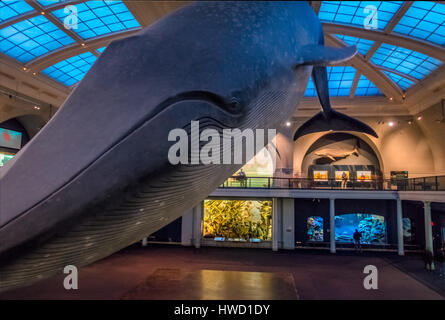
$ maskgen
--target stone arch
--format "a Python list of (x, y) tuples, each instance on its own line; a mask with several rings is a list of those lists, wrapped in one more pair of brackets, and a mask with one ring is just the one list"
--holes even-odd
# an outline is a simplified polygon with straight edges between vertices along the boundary
[[(383, 161), (379, 151), (376, 146), (366, 135), (350, 133), (351, 132), (329, 132), (321, 135), (307, 144), (303, 155), (299, 164), (299, 169), (302, 174), (307, 174), (309, 166), (316, 163), (321, 164), (327, 164), (333, 161), (326, 159), (325, 163), (317, 163), (322, 160), (319, 156), (315, 156), (315, 152), (320, 150), (324, 147), (328, 147), (330, 143), (335, 144), (340, 144), (345, 141), (356, 140), (360, 150), (360, 154), (358, 155), (363, 165), (371, 165), (375, 167), (378, 173), (383, 172), (384, 168)], [(337, 165), (351, 165), (351, 161), (355, 160), (355, 156), (351, 158), (347, 158), (333, 162)], [(353, 146), (348, 147), (352, 150)]]

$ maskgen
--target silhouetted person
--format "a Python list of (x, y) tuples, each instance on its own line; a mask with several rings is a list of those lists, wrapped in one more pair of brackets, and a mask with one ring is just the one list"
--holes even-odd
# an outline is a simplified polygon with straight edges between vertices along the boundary
[(425, 269), (429, 271), (434, 270), (434, 268), (432, 268), (433, 264), (434, 257), (433, 259), (433, 253), (429, 250), (425, 250), (424, 255)]
[(247, 185), (247, 178), (245, 173), (241, 167), (239, 174), (238, 172), (238, 178), (240, 181), (240, 183), (242, 187)]
[(445, 248), (443, 245), (437, 252), (435, 256), (435, 259), (437, 263), (436, 266), (440, 277), (445, 277)]
[(362, 234), (356, 229), (353, 235), (355, 251), (361, 250), (359, 251), (362, 252), (361, 241)]

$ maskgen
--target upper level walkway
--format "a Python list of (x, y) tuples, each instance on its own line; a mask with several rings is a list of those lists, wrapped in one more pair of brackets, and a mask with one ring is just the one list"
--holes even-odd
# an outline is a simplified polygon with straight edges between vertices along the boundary
[(249, 177), (241, 178), (237, 176), (230, 178), (209, 196), (215, 197), (247, 197), (268, 198), (272, 197), (295, 198), (323, 198), (346, 199), (385, 199), (441, 202), (445, 202), (445, 176), (441, 176), (418, 178), (414, 178), (402, 180), (350, 180), (344, 181), (332, 179), (324, 180), (317, 180), (298, 178), (254, 177)]

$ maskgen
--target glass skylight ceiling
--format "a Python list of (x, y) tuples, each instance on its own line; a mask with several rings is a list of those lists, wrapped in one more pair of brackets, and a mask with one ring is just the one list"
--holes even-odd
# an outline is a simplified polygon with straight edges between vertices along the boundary
[(22, 0), (16, 0), (8, 1), (2, 0), (4, 1), (0, 1), (0, 23), (20, 15), (34, 11), (34, 9), (24, 1)]
[(364, 28), (364, 24), (365, 18), (371, 14), (371, 12), (365, 12), (365, 8), (368, 6), (373, 6), (377, 8), (378, 20), (377, 29), (381, 30), (385, 28), (388, 23), (403, 3), (403, 1), (323, 1), (320, 8), (319, 16), (320, 20), (335, 23), (355, 26)]
[(367, 39), (363, 39), (350, 36), (343, 35), (339, 35), (337, 34), (336, 36), (348, 45), (356, 45), (357, 47), (358, 52), (365, 56), (374, 43), (375, 42)]
[(37, 0), (37, 1), (41, 6), (46, 7), (50, 6), (63, 2), (68, 2), (73, 0)]
[(332, 96), (348, 96), (352, 85), (356, 70), (352, 67), (349, 66), (345, 67), (329, 67), (327, 68), (329, 84), (329, 94)]
[(385, 74), (389, 76), (392, 80), (393, 81), (398, 84), (400, 88), (401, 88), (405, 91), (415, 83), (410, 80), (405, 78), (400, 76), (400, 75), (390, 72), (386, 71), (384, 71)]
[(445, 4), (426, 1), (415, 1), (403, 17), (396, 26), (393, 31), (399, 33), (438, 44), (445, 47)]
[[(50, 22), (47, 18), (52, 15), (62, 23), (71, 12), (65, 13), (60, 5), (58, 10), (51, 9), (56, 5), (62, 3), (65, 5), (74, 4), (78, 11), (78, 29), (70, 29), (87, 43), (91, 39), (135, 28), (140, 28), (140, 25), (122, 1), (116, 0), (110, 1), (34, 0), (45, 9), (45, 15), (41, 15), (23, 0), (0, 0), (0, 51), (20, 62), (33, 64), (34, 59), (53, 57), (48, 54), (68, 46), (80, 46), (81, 42), (71, 38), (67, 30)], [(381, 70), (404, 91), (416, 82), (413, 78), (421, 80), (444, 63), (415, 51), (383, 43), (372, 56), (366, 57)], [(321, 21), (364, 29), (365, 18), (373, 12), (365, 12), (365, 8), (370, 5), (377, 8), (378, 25), (376, 31), (381, 33), (402, 6), (403, 1), (322, 1), (319, 16)], [(399, 34), (445, 46), (445, 4), (431, 1), (414, 1), (411, 6), (393, 30), (393, 34)], [(334, 96), (347, 96), (355, 73), (355, 69), (337, 69), (342, 67), (329, 68), (330, 94)], [(356, 45), (360, 53), (366, 56), (372, 46), (378, 44), (371, 40), (340, 34), (336, 34), (346, 45)], [(368, 95), (374, 92), (373, 84), (367, 85), (367, 79), (360, 78), (360, 85), (356, 91), (356, 95), (364, 94)], [(316, 96), (314, 85), (310, 79), (305, 96)], [(89, 50), (93, 55), (104, 51), (105, 47)], [(63, 78), (62, 82), (71, 85), (73, 80), (69, 81)], [(15, 19), (26, 19), (17, 23)], [(2, 28), (1, 24), (10, 24)]]
[(42, 15), (40, 15), (17, 23), (2, 29), (0, 29), (0, 51), (11, 57), (16, 59), (21, 62), (25, 63), (35, 58), (64, 46), (74, 43), (75, 41)]
[[(351, 88), (356, 71), (353, 67), (348, 66), (346, 67), (327, 67), (328, 78), (329, 84), (329, 92), (330, 96), (348, 96)], [(306, 97), (313, 97), (317, 96), (316, 90), (313, 82), (311, 78), (308, 84), (305, 94)]]
[(418, 52), (403, 48), (383, 43), (374, 54), (371, 59), (372, 62), (378, 65), (392, 69), (414, 77), (418, 79), (422, 79), (438, 67), (442, 65), (440, 61)]
[(317, 95), (316, 91), (315, 86), (312, 80), (312, 76), (309, 80), (304, 96), (307, 97), (316, 97)]
[(355, 93), (355, 96), (371, 96), (382, 95), (382, 92), (370, 81), (363, 75), (361, 75), (359, 79)]
[(41, 72), (68, 86), (72, 85), (80, 81), (87, 72), (91, 67), (97, 58), (89, 52), (87, 52), (82, 54), (69, 58), (45, 69)]
[[(78, 29), (71, 29), (82, 38), (87, 39), (127, 29), (140, 27), (140, 25), (124, 4), (120, 1), (97, 1), (93, 0), (82, 3), (76, 5), (78, 16)], [(70, 13), (65, 13), (63, 9), (53, 11), (53, 14), (63, 22), (64, 20)]]
[[(57, 26), (47, 19), (52, 14), (62, 22), (73, 12), (64, 13), (64, 8), (51, 11), (52, 6), (61, 3), (71, 4), (72, 0), (35, 0), (43, 7), (48, 8), (45, 15), (41, 15), (23, 0), (0, 0), (0, 24), (7, 21), (10, 26), (4, 27), (0, 26), (0, 51), (22, 63), (26, 63), (66, 46), (76, 45), (76, 40), (70, 37), (65, 28)], [(71, 31), (76, 33), (83, 39), (88, 39), (126, 30), (141, 27), (122, 1), (116, 0), (110, 1), (94, 0), (79, 3), (75, 0), (74, 4), (78, 11), (78, 29), (72, 28)], [(27, 14), (31, 14), (30, 18), (17, 22), (13, 21)], [(55, 77), (62, 82), (68, 85), (73, 81)], [(105, 48), (98, 48), (98, 52), (102, 53)], [(79, 75), (74, 75), (71, 79), (77, 79)]]

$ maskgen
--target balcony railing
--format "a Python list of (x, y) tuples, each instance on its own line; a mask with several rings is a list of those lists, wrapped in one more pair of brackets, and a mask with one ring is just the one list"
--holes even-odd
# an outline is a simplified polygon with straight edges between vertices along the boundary
[(373, 190), (404, 191), (445, 191), (445, 176), (440, 176), (417, 178), (390, 180), (392, 179), (349, 179), (345, 181), (334, 179), (317, 180), (305, 178), (292, 178), (270, 177), (246, 177), (232, 176), (223, 183), (219, 188), (242, 188), (273, 189), (307, 189), (356, 190)]

